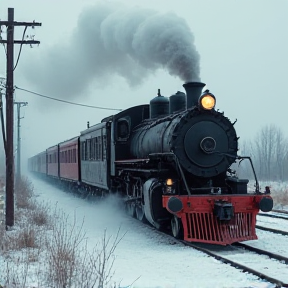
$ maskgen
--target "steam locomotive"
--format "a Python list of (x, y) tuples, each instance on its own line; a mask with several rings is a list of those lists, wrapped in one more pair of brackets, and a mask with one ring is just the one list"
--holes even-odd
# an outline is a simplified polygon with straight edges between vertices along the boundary
[[(158, 96), (151, 100), (149, 105), (139, 105), (103, 119), (99, 124), (89, 127), (78, 136), (58, 144), (29, 159), (30, 170), (51, 177), (78, 187), (92, 194), (119, 193), (123, 196), (128, 214), (141, 221), (148, 222), (158, 229), (170, 230), (174, 237), (192, 241), (225, 245), (240, 241), (258, 239), (255, 232), (256, 216), (260, 209), (265, 212), (272, 211), (273, 203), (269, 189), (261, 194), (251, 158), (237, 156), (238, 146), (238, 138), (232, 122), (222, 113), (215, 110), (216, 98), (208, 89), (202, 93), (205, 83), (191, 82), (183, 85), (187, 93), (178, 92), (168, 98), (161, 95), (158, 89)], [(248, 180), (238, 178), (235, 171), (231, 170), (231, 164), (248, 158), (252, 166), (255, 177), (255, 191), (249, 193), (247, 188)]]

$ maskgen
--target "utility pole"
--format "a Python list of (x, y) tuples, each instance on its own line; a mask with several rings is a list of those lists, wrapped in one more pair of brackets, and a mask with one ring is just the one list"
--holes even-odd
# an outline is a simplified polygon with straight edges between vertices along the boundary
[(16, 182), (16, 187), (20, 187), (18, 185), (20, 184), (21, 176), (21, 146), (20, 129), (20, 121), (23, 117), (21, 119), (20, 114), (20, 108), (28, 105), (28, 103), (26, 102), (14, 102), (15, 105), (17, 105), (17, 163)]
[(25, 22), (18, 22), (14, 21), (14, 8), (8, 8), (8, 21), (0, 21), (0, 26), (5, 25), (7, 28), (7, 40), (0, 40), (0, 44), (7, 44), (7, 56), (6, 79), (6, 216), (6, 223), (6, 229), (14, 225), (14, 152), (13, 134), (14, 104), (14, 99), (13, 95), (14, 91), (14, 50), (14, 44), (39, 44), (39, 41), (29, 40), (14, 40), (14, 26), (23, 26), (28, 27), (41, 26), (41, 23), (37, 23), (33, 22), (29, 23)]

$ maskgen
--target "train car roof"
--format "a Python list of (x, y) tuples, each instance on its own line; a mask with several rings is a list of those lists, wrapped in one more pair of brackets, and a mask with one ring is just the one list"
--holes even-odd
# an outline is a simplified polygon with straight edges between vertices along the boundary
[(49, 152), (57, 149), (58, 148), (58, 144), (51, 146), (45, 150), (48, 152), (49, 150)]
[(71, 138), (67, 140), (65, 140), (59, 143), (59, 146), (67, 145), (77, 142), (79, 138), (79, 136), (78, 136)]
[(132, 110), (145, 108), (151, 106), (148, 104), (141, 104), (143, 105), (139, 105), (131, 107), (127, 109), (123, 110), (122, 111), (118, 113), (107, 117), (102, 119), (101, 122), (101, 123), (106, 122), (114, 121), (112, 120), (116, 118), (121, 118), (121, 116), (125, 114), (125, 115), (131, 111)]
[(96, 124), (80, 132), (80, 136), (86, 134), (100, 129), (106, 127), (107, 123), (108, 122), (105, 122), (101, 123), (103, 122)]

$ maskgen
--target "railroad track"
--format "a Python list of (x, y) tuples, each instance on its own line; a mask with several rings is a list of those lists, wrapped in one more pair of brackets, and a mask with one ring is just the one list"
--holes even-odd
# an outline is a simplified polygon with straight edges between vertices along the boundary
[(256, 225), (256, 228), (261, 230), (271, 232), (276, 234), (280, 234), (286, 236), (288, 236), (288, 232), (286, 231), (276, 229), (268, 227), (260, 226), (261, 225)]
[[(193, 243), (181, 241), (184, 245), (189, 246), (193, 248), (203, 252), (211, 256), (224, 263), (229, 264), (234, 267), (241, 270), (252, 274), (262, 279), (275, 285), (274, 288), (288, 287), (288, 273), (283, 272), (288, 270), (288, 258), (257, 248), (255, 248), (246, 244), (240, 243), (228, 246), (222, 246), (198, 243)], [(253, 263), (257, 263), (261, 265), (266, 264), (262, 269), (256, 267), (256, 269), (250, 266), (257, 266)], [(264, 270), (266, 267), (269, 271), (266, 273), (260, 270)], [(245, 255), (247, 255), (243, 257), (239, 257), (239, 253)], [(281, 270), (283, 275), (278, 276), (281, 272)], [(233, 260), (236, 258), (241, 258), (237, 260)], [(259, 259), (256, 260), (257, 254)], [(267, 255), (270, 259), (266, 259)], [(272, 261), (277, 261), (277, 266), (276, 263)]]
[[(288, 220), (288, 211), (277, 210), (273, 210), (272, 213), (267, 214), (261, 213), (258, 214), (257, 217), (261, 217), (256, 219), (260, 221), (257, 223), (261, 222), (261, 225), (256, 225), (256, 228), (264, 231), (268, 231), (274, 233), (283, 235), (288, 236), (287, 228), (288, 226), (286, 220)], [(276, 222), (271, 222), (264, 223), (266, 222), (262, 220), (266, 217), (277, 219), (279, 219), (280, 229), (277, 228), (279, 227), (273, 228), (272, 228), (274, 226), (275, 226)], [(281, 230), (283, 226), (285, 230)], [(280, 224), (282, 221), (282, 225)], [(271, 223), (272, 225), (272, 227), (271, 227)], [(273, 214), (276, 213), (278, 214)], [(262, 219), (260, 218), (263, 217)], [(265, 225), (268, 224), (267, 226)]]
[[(286, 211), (279, 212), (281, 211), (279, 210), (275, 210), (271, 211), (279, 214), (272, 214), (262, 213), (258, 213), (259, 216), (274, 218), (288, 220), (288, 212)], [(278, 215), (281, 214), (283, 215)]]
[(272, 212), (280, 213), (285, 214), (287, 214), (288, 216), (288, 211), (282, 210), (276, 210), (278, 209), (274, 210), (273, 208)]

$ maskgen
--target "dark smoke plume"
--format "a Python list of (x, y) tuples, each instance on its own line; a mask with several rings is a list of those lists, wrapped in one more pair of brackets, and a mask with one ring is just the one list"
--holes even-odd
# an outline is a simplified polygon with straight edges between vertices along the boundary
[(199, 81), (199, 55), (195, 48), (193, 34), (185, 21), (173, 13), (161, 14), (151, 10), (136, 8), (130, 8), (103, 3), (94, 7), (90, 7), (80, 14), (77, 27), (74, 31), (70, 41), (64, 45), (53, 46), (45, 55), (41, 55), (41, 59), (29, 63), (29, 73), (25, 73), (31, 82), (36, 83), (37, 87), (41, 91), (63, 97), (75, 97), (83, 92), (95, 78), (99, 83), (112, 74), (117, 74), (125, 78), (131, 86), (140, 84), (144, 78), (161, 67), (166, 70), (172, 75), (180, 77), (184, 81)]

